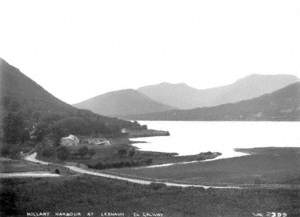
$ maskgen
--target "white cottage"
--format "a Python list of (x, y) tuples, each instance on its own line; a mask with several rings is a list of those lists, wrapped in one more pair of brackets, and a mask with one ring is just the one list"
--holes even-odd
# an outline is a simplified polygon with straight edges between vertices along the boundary
[(90, 138), (87, 140), (88, 144), (93, 145), (111, 145), (109, 140), (108, 140), (104, 138)]
[(79, 139), (77, 137), (73, 135), (68, 135), (70, 136), (61, 138), (60, 144), (63, 146), (78, 146), (79, 144)]

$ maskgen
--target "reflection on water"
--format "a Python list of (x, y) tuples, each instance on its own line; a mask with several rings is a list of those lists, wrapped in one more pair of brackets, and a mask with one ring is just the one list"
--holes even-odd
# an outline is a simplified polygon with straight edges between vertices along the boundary
[(168, 130), (172, 134), (168, 137), (153, 137), (132, 139), (138, 141), (144, 140), (148, 143), (137, 143), (136, 146), (143, 150), (165, 152), (175, 152), (181, 155), (197, 154), (197, 153), (209, 151), (217, 151), (222, 153), (222, 158), (227, 157), (240, 156), (241, 154), (234, 151), (234, 148), (268, 147), (300, 147), (300, 122), (207, 122), (161, 121), (142, 121), (139, 123), (146, 124), (151, 129)]

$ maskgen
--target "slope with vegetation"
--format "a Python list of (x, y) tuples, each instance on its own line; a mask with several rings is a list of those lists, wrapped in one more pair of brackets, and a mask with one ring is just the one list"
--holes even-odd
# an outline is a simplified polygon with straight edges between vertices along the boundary
[(0, 59), (0, 105), (1, 107), (0, 120), (1, 153), (7, 155), (14, 155), (21, 149), (26, 147), (31, 148), (37, 144), (46, 141), (52, 145), (56, 145), (61, 137), (71, 134), (84, 135), (103, 135), (107, 137), (115, 137), (121, 135), (121, 128), (128, 128), (139, 129), (142, 127), (136, 122), (131, 122), (115, 118), (111, 118), (95, 114), (91, 111), (74, 108), (70, 105), (63, 102), (52, 95), (28, 77), (2, 59)]
[(286, 87), (269, 94), (264, 95), (253, 99), (241, 101), (236, 103), (225, 104), (213, 107), (207, 107), (188, 110), (175, 110), (157, 113), (153, 113), (141, 115), (132, 115), (127, 117), (131, 119), (142, 120), (189, 120), (193, 121), (197, 120), (202, 121), (300, 121), (300, 82), (297, 82)]
[(99, 114), (118, 117), (119, 116), (124, 116), (134, 114), (140, 114), (154, 112), (158, 112), (170, 110), (174, 108), (155, 101), (133, 89), (127, 89), (125, 90), (115, 91), (100, 95), (82, 102), (74, 105), (75, 107), (84, 109), (88, 109), (94, 112)]

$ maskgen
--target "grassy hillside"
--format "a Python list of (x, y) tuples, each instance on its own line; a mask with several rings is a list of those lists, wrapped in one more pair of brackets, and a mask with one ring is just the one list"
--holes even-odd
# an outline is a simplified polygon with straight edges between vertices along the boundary
[(1, 105), (0, 130), (1, 142), (11, 144), (23, 144), (28, 141), (36, 143), (44, 139), (49, 136), (56, 139), (69, 134), (90, 135), (92, 134), (110, 136), (115, 136), (120, 135), (121, 128), (140, 128), (139, 124), (115, 118), (111, 118), (99, 115), (87, 110), (83, 110), (75, 108), (70, 105), (63, 102), (52, 95), (32, 80), (26, 76), (17, 69), (0, 58), (0, 107)]

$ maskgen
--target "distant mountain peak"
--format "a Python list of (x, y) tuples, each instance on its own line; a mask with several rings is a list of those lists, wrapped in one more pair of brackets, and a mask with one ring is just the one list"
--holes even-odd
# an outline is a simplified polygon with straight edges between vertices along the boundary
[[(148, 86), (161, 86), (168, 87), (168, 86), (172, 87), (181, 86), (185, 87), (189, 87), (189, 85), (183, 82), (176, 83), (166, 82), (162, 82), (157, 84), (151, 85)], [(141, 88), (143, 88), (142, 86)]]
[(163, 82), (159, 84), (146, 86), (139, 88), (138, 91), (158, 102), (175, 107), (183, 109), (190, 109), (199, 107), (214, 106), (227, 103), (231, 103), (256, 97), (275, 91), (300, 80), (295, 75), (281, 74), (260, 74), (254, 73), (240, 79), (228, 85), (205, 89), (198, 89), (190, 86), (184, 83), (173, 83)]
[(133, 89), (125, 89), (123, 90), (119, 90), (110, 92), (97, 96), (76, 104), (75, 105), (77, 108), (88, 109), (96, 113), (109, 116), (120, 117), (125, 116), (131, 114), (140, 114), (152, 112), (165, 111), (173, 109), (174, 108), (155, 101), (151, 99), (147, 96)]
[(300, 82), (296, 82), (282, 88), (271, 93), (268, 93), (258, 97), (233, 103), (229, 103), (217, 106), (197, 108), (186, 110), (176, 110), (131, 116), (127, 117), (136, 120), (174, 120), (187, 121), (185, 120), (194, 121), (196, 120), (201, 121), (300, 121)]
[(279, 80), (280, 79), (285, 79), (294, 80), (296, 81), (300, 79), (297, 76), (289, 74), (262, 74), (254, 73), (252, 74), (251, 74), (242, 78), (237, 80), (236, 82), (243, 81), (251, 80), (264, 79), (273, 79), (271, 78)]

